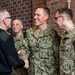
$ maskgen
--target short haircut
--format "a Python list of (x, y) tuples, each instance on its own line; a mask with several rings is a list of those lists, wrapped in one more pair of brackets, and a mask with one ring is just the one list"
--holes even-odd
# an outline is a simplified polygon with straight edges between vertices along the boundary
[(42, 8), (44, 11), (48, 16), (49, 18), (50, 16), (50, 11), (48, 7), (43, 6), (41, 7), (37, 7), (37, 9), (40, 8)]
[(13, 22), (16, 21), (18, 21), (22, 24), (20, 25), (23, 25), (22, 21), (19, 19), (14, 19)]
[(66, 14), (71, 20), (73, 17), (73, 13), (71, 9), (67, 8), (61, 8), (56, 11), (60, 14)]
[(6, 17), (4, 16), (6, 11), (8, 10), (4, 9), (0, 9), (0, 25), (2, 22), (2, 20)]

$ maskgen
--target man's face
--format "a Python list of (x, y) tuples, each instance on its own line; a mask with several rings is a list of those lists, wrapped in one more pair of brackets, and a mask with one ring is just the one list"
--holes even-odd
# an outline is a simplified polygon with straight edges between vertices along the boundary
[(5, 15), (5, 20), (4, 18), (3, 22), (7, 28), (7, 29), (11, 28), (11, 16), (10, 15), (6, 10)]
[(14, 32), (14, 33), (18, 33), (22, 31), (23, 26), (21, 22), (22, 21), (16, 20), (14, 20), (13, 23), (12, 28)]
[(61, 29), (63, 29), (63, 16), (59, 15), (59, 13), (57, 11), (55, 17), (55, 22), (57, 26)]
[(39, 9), (36, 9), (34, 17), (34, 22), (36, 26), (38, 26), (42, 25), (46, 22), (47, 18), (47, 15), (45, 14), (43, 9), (41, 8), (37, 8)]

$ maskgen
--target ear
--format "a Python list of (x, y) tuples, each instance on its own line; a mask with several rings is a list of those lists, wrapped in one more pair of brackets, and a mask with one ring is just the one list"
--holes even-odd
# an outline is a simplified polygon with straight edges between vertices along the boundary
[(4, 22), (6, 22), (5, 18), (3, 21)]
[(21, 29), (23, 29), (23, 25), (21, 25)]
[(62, 22), (64, 22), (65, 18), (66, 17), (62, 16)]
[(6, 20), (4, 18), (3, 22), (6, 26)]
[(46, 20), (50, 17), (48, 15), (45, 15), (45, 20)]

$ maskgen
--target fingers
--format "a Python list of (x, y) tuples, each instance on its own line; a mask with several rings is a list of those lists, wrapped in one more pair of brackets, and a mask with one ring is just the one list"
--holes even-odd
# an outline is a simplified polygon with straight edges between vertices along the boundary
[(26, 59), (24, 59), (25, 64), (24, 68), (28, 69), (29, 67), (29, 61)]
[(22, 51), (23, 50), (19, 50), (18, 53), (20, 55)]

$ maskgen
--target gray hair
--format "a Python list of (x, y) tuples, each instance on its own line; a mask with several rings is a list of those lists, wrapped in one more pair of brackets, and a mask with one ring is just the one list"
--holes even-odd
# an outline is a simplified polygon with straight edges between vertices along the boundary
[(5, 17), (5, 12), (8, 10), (4, 9), (1, 9), (0, 12), (0, 24), (1, 24)]

